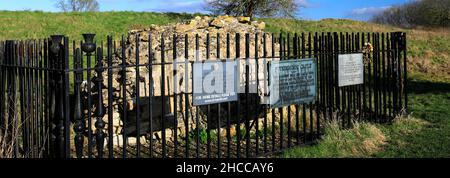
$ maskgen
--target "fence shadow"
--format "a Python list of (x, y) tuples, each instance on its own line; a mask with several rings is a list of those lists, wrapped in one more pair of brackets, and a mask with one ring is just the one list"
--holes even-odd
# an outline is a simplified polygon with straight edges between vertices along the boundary
[(408, 92), (410, 93), (417, 94), (432, 93), (436, 94), (445, 93), (449, 93), (450, 91), (450, 83), (437, 82), (423, 81), (408, 81)]

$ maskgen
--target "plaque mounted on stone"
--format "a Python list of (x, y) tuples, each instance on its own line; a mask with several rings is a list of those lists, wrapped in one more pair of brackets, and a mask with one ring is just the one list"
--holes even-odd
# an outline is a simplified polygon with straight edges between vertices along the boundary
[(314, 102), (316, 97), (317, 83), (317, 64), (316, 59), (293, 59), (295, 60), (272, 61), (269, 65), (269, 86), (270, 92), (269, 96), (270, 106), (273, 108), (277, 108), (292, 105), (298, 104), (309, 103)]
[(364, 70), (363, 55), (362, 53), (358, 53), (356, 54), (342, 54), (338, 56), (338, 83), (339, 87), (355, 85), (363, 84), (364, 80)]
[(229, 61), (225, 62), (219, 61), (206, 61), (202, 62), (198, 62), (194, 63), (193, 68), (193, 105), (196, 106), (214, 104), (226, 102), (237, 101), (238, 96), (237, 93), (237, 86), (236, 81), (238, 80), (237, 73), (237, 63), (234, 61)]

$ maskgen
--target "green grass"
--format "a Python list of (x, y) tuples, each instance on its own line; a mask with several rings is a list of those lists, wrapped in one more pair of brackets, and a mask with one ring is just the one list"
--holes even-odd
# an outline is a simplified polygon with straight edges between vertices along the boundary
[(334, 158), (339, 157), (367, 157), (369, 156), (379, 149), (379, 145), (385, 141), (385, 137), (382, 133), (380, 129), (373, 125), (368, 123), (356, 123), (352, 129), (344, 130), (340, 129), (339, 124), (335, 122), (333, 123), (327, 123), (325, 127), (325, 134), (318, 144), (313, 146), (302, 148), (297, 148), (291, 149), (282, 153), (280, 157), (289, 158), (295, 158), (300, 157), (305, 158), (326, 157), (330, 157)]
[[(317, 146), (293, 149), (283, 153), (281, 157), (450, 157), (450, 46), (450, 29), (412, 29), (408, 30), (387, 26), (349, 20), (335, 19), (327, 19), (319, 21), (315, 21), (280, 19), (259, 19), (266, 22), (266, 31), (276, 33), (281, 31), (293, 33), (310, 32), (383, 32), (403, 31), (407, 32), (408, 61), (410, 80), (410, 111), (413, 119), (401, 119), (391, 125), (379, 125), (367, 123), (361, 123), (355, 128), (348, 130), (341, 130), (335, 127), (328, 127), (324, 138)], [(34, 11), (0, 11), (0, 40), (15, 39), (45, 38), (55, 34), (63, 34), (69, 36), (71, 40), (80, 41), (82, 33), (97, 33), (96, 41), (106, 42), (106, 35), (113, 35), (115, 39), (119, 39), (121, 35), (127, 35), (127, 30), (147, 27), (153, 24), (160, 25), (182, 21), (192, 18), (195, 14), (154, 13), (146, 12), (106, 12), (84, 13), (53, 13)]]
[[(199, 14), (156, 13), (150, 12), (100, 12), (78, 13), (55, 13), (36, 11), (0, 11), (0, 40), (11, 39), (34, 39), (45, 38), (55, 34), (63, 34), (68, 36), (72, 40), (81, 41), (81, 33), (93, 33), (97, 34), (97, 41), (105, 43), (107, 35), (113, 35), (114, 39), (118, 40), (122, 35), (126, 35), (130, 29), (143, 28), (150, 26), (151, 24), (160, 25), (178, 22), (187, 20)], [(276, 19), (264, 18), (259, 20), (266, 21), (266, 31), (276, 33), (281, 31), (293, 33), (310, 32), (383, 32), (406, 31), (408, 40), (408, 56), (410, 69), (414, 72), (417, 71), (430, 75), (450, 79), (450, 74), (448, 70), (450, 67), (450, 30), (446, 29), (417, 29), (409, 30), (357, 21), (338, 19), (326, 19), (318, 21), (283, 19)]]
[(96, 33), (98, 41), (106, 41), (106, 35), (113, 35), (117, 39), (122, 35), (126, 35), (128, 30), (136, 28), (141, 28), (149, 26), (152, 24), (161, 25), (180, 21), (192, 18), (195, 15), (189, 14), (161, 13), (141, 12), (94, 12), (78, 13), (74, 12), (66, 13), (53, 13), (37, 11), (0, 11), (0, 39), (32, 39), (45, 38), (55, 34), (61, 34), (66, 35), (72, 40), (78, 41), (82, 39), (81, 33)]
[(296, 148), (283, 152), (280, 157), (292, 158), (293, 157), (369, 157), (396, 157), (394, 158), (403, 157), (407, 158), (418, 157), (450, 157), (450, 81), (435, 81), (428, 79), (420, 79), (421, 75), (418, 79), (411, 79), (409, 85), (409, 94), (410, 117), (398, 119), (392, 125), (383, 125), (367, 123), (361, 123), (354, 128), (347, 130), (340, 129), (334, 124), (326, 128), (325, 134), (322, 140), (317, 145), (309, 147)]
[[(391, 140), (384, 148), (382, 152), (375, 154), (376, 157), (450, 157), (450, 82), (432, 82), (424, 80), (414, 80), (410, 82), (411, 95), (409, 99), (411, 115), (422, 120), (425, 124), (407, 125), (405, 124), (394, 127), (383, 127), (385, 133), (390, 136)], [(408, 129), (416, 127), (421, 131), (414, 133), (408, 133)]]

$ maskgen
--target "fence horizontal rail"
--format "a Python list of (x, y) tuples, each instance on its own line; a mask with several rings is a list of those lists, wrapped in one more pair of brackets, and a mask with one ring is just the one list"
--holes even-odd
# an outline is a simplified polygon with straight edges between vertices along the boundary
[[(82, 43), (72, 42), (66, 37), (57, 35), (45, 40), (9, 41), (0, 41), (0, 136), (4, 136), (14, 149), (14, 157), (63, 157), (68, 158), (159, 157), (163, 158), (192, 157), (223, 158), (261, 157), (298, 145), (308, 145), (319, 139), (323, 132), (324, 122), (336, 120), (344, 127), (351, 127), (353, 121), (391, 122), (394, 117), (407, 111), (407, 99), (406, 34), (402, 32), (382, 33), (330, 33), (270, 34), (207, 34), (203, 35), (169, 34), (156, 35), (146, 32), (148, 34), (135, 34), (115, 41), (109, 35), (105, 43), (95, 43), (95, 34), (83, 34), (85, 39)], [(275, 65), (275, 61), (305, 61), (313, 58), (317, 65), (315, 78), (316, 88), (314, 100), (278, 107), (264, 102), (263, 98), (271, 96), (270, 89), (270, 77), (276, 74), (269, 70)], [(199, 85), (193, 81), (197, 75), (206, 75), (201, 71), (196, 74), (199, 64), (208, 64), (207, 60), (225, 63), (234, 61), (237, 69), (223, 73), (226, 77), (236, 75), (237, 90), (221, 102), (198, 104), (200, 96), (193, 90)], [(339, 57), (343, 54), (361, 54), (363, 58), (363, 76), (361, 84), (339, 87)]]

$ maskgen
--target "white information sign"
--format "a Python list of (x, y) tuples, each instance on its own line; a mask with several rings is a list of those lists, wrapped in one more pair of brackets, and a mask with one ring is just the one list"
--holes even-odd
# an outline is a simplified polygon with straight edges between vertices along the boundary
[(339, 87), (354, 85), (363, 84), (364, 80), (364, 70), (363, 55), (362, 53), (358, 53), (356, 54), (343, 54), (338, 56), (338, 83)]

